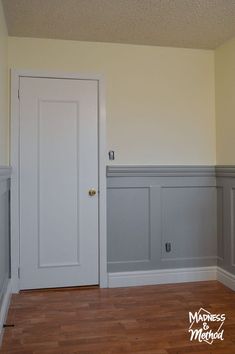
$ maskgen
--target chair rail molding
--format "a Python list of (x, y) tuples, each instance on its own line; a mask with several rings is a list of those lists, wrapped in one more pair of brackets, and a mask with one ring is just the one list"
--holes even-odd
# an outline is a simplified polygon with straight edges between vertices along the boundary
[(222, 165), (220, 166), (216, 166), (215, 169), (216, 177), (221, 177), (226, 178), (224, 177), (231, 178), (235, 178), (235, 166), (231, 165)]
[(10, 166), (0, 166), (0, 179), (6, 179), (11, 177), (11, 174), (12, 170)]
[(200, 165), (194, 166), (178, 165), (180, 166), (174, 165), (116, 165), (107, 166), (107, 177), (136, 177), (134, 176), (141, 177), (145, 177), (149, 176), (158, 177), (190, 177), (204, 176), (215, 177), (215, 166), (206, 166)]

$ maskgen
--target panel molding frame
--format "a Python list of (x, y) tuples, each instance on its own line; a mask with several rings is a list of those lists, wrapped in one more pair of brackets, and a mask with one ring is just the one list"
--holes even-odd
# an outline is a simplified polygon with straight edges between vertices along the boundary
[[(217, 182), (216, 184), (217, 198), (216, 204), (217, 202), (217, 260), (221, 262), (223, 262), (225, 257), (224, 252), (224, 239), (223, 235), (224, 225), (224, 210), (223, 206), (224, 200), (224, 188), (223, 186), (219, 186)], [(218, 200), (218, 192), (220, 189), (222, 194), (222, 198), (221, 213), (222, 213), (221, 218), (221, 227), (222, 245), (222, 257), (219, 255), (218, 244), (219, 237), (218, 222), (219, 221), (218, 216), (218, 205), (219, 207)]]
[(70, 73), (52, 72), (29, 70), (16, 70), (12, 69), (11, 72), (11, 164), (12, 168), (11, 189), (11, 246), (12, 292), (17, 293), (20, 289), (20, 282), (18, 269), (20, 268), (20, 259), (19, 255), (20, 249), (20, 232), (19, 217), (20, 213), (19, 184), (19, 133), (20, 129), (19, 124), (19, 83), (20, 77), (49, 78), (80, 80), (90, 80), (97, 81), (98, 85), (98, 153), (99, 175), (99, 262), (99, 283), (100, 287), (107, 287), (108, 283), (107, 272), (107, 238), (106, 215), (106, 121), (105, 88), (105, 80), (103, 75), (90, 73)]
[[(138, 259), (134, 261), (125, 261), (120, 260), (115, 262), (108, 261), (109, 272), (136, 271), (142, 270), (146, 271), (150, 269), (166, 269), (184, 267), (196, 267), (213, 266), (217, 264), (217, 253), (196, 254), (189, 257), (183, 255), (174, 257), (168, 257), (168, 255), (163, 253), (164, 241), (163, 233), (164, 229), (163, 206), (164, 191), (177, 189), (178, 190), (192, 190), (192, 189), (205, 191), (210, 190), (214, 193), (216, 199), (216, 182), (214, 168), (206, 166), (188, 166), (189, 175), (185, 174), (185, 169), (180, 166), (166, 166), (167, 176), (152, 175), (152, 170), (159, 171), (166, 169), (162, 166), (142, 166), (140, 176), (139, 173), (139, 165), (136, 171), (134, 167), (134, 175), (129, 175), (129, 169), (131, 172), (134, 166), (125, 166), (125, 170), (127, 174), (123, 172), (122, 166), (107, 166), (107, 186), (108, 191), (114, 189), (150, 188), (150, 198), (152, 199), (150, 205), (150, 221), (153, 235), (158, 233), (158, 237), (153, 237), (154, 247), (152, 250), (153, 254), (151, 258), (152, 262), (145, 261)], [(109, 169), (115, 169), (115, 174), (109, 174)], [(216, 218), (216, 206), (215, 211), (214, 217)], [(174, 171), (178, 171), (176, 177)], [(182, 179), (178, 174), (179, 171)]]
[(152, 234), (151, 225), (151, 186), (147, 186), (135, 185), (136, 186), (126, 187), (117, 186), (111, 187), (107, 187), (107, 190), (130, 189), (147, 189), (148, 193), (148, 205), (149, 209), (148, 228), (148, 237), (149, 243), (148, 252), (149, 258), (147, 259), (132, 260), (120, 261), (108, 261), (108, 264), (117, 265), (122, 264), (120, 265), (127, 264), (136, 264), (134, 263), (142, 264), (146, 264), (150, 262), (151, 260), (151, 238)]
[[(157, 227), (157, 229), (161, 227), (161, 185), (156, 184), (142, 185), (138, 183), (132, 186), (108, 186), (106, 191), (110, 190), (141, 189), (146, 189), (148, 192), (148, 204), (149, 210), (148, 221), (148, 225), (149, 255), (149, 259), (140, 259), (120, 261), (108, 261), (108, 266), (114, 267), (116, 266), (122, 268), (126, 266), (135, 267), (141, 268), (141, 264), (145, 270), (146, 269), (153, 268), (157, 261), (159, 260), (159, 267), (161, 262), (160, 263), (161, 240), (156, 240), (153, 236), (156, 230), (156, 228), (154, 230), (154, 226)], [(156, 218), (156, 210), (159, 210), (159, 214), (157, 213), (158, 216)], [(153, 198), (157, 194), (159, 198)]]
[[(163, 247), (161, 247), (161, 257), (160, 262), (161, 260), (162, 264), (165, 262), (189, 261), (210, 260), (215, 260), (215, 262), (218, 258), (218, 252), (217, 250), (217, 255), (213, 256), (209, 256), (191, 257), (164, 257), (163, 251)], [(168, 186), (161, 186), (161, 192), (162, 194), (164, 189), (212, 189), (217, 190), (217, 189), (216, 185), (211, 184), (199, 185), (191, 184), (193, 185), (184, 185), (180, 186), (178, 185), (172, 184)], [(161, 233), (161, 240), (162, 244), (165, 237), (165, 233), (164, 235), (165, 229), (164, 230), (165, 225), (163, 216), (163, 212), (164, 210), (162, 204), (161, 205), (161, 226), (162, 224)], [(161, 203), (163, 202), (163, 198), (161, 196)]]

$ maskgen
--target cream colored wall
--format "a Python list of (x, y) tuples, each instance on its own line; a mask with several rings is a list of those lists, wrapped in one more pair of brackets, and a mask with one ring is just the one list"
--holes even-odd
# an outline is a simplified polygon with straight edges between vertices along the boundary
[(8, 156), (8, 109), (8, 74), (7, 51), (7, 30), (2, 6), (2, 2), (0, 0), (0, 165), (5, 165), (9, 163)]
[(217, 164), (224, 165), (235, 164), (235, 38), (216, 49), (215, 54), (215, 81), (216, 103), (216, 130), (217, 152)]
[(66, 72), (97, 73), (103, 73), (106, 80), (107, 114), (107, 148), (116, 151), (115, 164), (215, 164), (215, 156), (214, 65), (214, 51), (113, 44), (37, 39), (13, 38), (9, 39), (9, 68), (31, 69)]

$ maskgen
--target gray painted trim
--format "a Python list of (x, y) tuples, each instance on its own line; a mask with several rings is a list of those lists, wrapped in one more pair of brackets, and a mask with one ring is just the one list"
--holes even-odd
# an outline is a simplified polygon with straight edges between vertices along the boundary
[(147, 166), (129, 165), (118, 165), (112, 166), (107, 166), (107, 177), (149, 177), (147, 176), (156, 177), (201, 177), (199, 176), (206, 177), (215, 177), (215, 167), (213, 166), (155, 166), (145, 165)]
[(0, 166), (0, 178), (10, 178), (11, 176), (12, 168), (9, 166)]
[(230, 250), (231, 254), (231, 266), (234, 267), (235, 267), (234, 247), (235, 243), (234, 237), (235, 237), (234, 213), (234, 195), (235, 189), (233, 186), (230, 190), (230, 218), (231, 222), (230, 229), (230, 242), (231, 246)]
[(2, 284), (2, 288), (0, 288), (0, 309), (3, 301), (4, 296), (6, 292), (9, 280), (9, 278), (6, 278), (4, 281), (3, 286)]
[[(7, 290), (7, 286), (9, 282), (10, 274), (10, 215), (9, 200), (10, 184), (10, 180), (8, 177), (8, 173), (5, 169), (1, 168), (0, 183), (0, 326), (1, 324), (1, 313), (5, 295)], [(1, 333), (1, 327), (0, 330)]]
[(200, 176), (211, 177), (231, 177), (235, 178), (235, 166), (233, 165), (210, 166), (198, 165), (193, 166), (179, 165), (171, 165), (167, 166), (161, 165), (157, 166), (153, 165), (114, 165), (116, 166), (111, 165), (107, 167), (107, 177), (145, 177), (149, 176), (154, 177), (196, 177)]
[(235, 178), (235, 167), (234, 165), (230, 165), (224, 166), (220, 165), (222, 166), (216, 166), (215, 169), (216, 177), (222, 177)]
[[(224, 251), (225, 244), (223, 235), (224, 231), (224, 189), (222, 186), (218, 186), (218, 183), (216, 187), (217, 193), (217, 256), (218, 262), (224, 262), (224, 256), (225, 258)], [(219, 197), (219, 190), (221, 193), (221, 200)]]

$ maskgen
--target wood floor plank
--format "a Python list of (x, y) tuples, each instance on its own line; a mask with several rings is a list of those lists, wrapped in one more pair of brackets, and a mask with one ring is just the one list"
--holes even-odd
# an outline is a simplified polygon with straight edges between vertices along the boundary
[[(23, 292), (12, 297), (7, 323), (16, 325), (6, 329), (0, 354), (123, 354), (127, 353), (150, 354), (235, 354), (235, 293), (215, 280), (209, 282), (201, 282), (112, 289), (87, 288), (82, 290), (76, 289), (66, 289), (61, 290)], [(218, 314), (225, 313), (226, 317), (224, 325), (224, 341), (216, 340), (210, 345), (204, 342), (190, 341), (188, 313), (198, 311), (201, 307), (212, 313)]]

